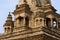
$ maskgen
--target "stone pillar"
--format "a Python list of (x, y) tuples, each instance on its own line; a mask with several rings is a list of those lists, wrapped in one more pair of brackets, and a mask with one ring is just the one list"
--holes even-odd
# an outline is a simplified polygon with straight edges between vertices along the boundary
[(7, 27), (7, 34), (9, 30), (8, 29)]
[(23, 26), (25, 26), (25, 16), (23, 19)]
[(19, 21), (19, 19), (17, 19), (17, 24), (16, 24), (18, 28), (20, 26)]
[(7, 32), (7, 28), (5, 28), (4, 31), (5, 34)]
[(46, 19), (44, 20), (45, 22), (44, 21), (45, 24), (45, 28), (46, 26)]
[(51, 18), (51, 27), (53, 27), (53, 18)]
[(58, 20), (56, 24), (57, 26), (57, 30), (58, 28)]
[(14, 24), (15, 29), (17, 26), (17, 21), (15, 19)]
[(43, 22), (43, 27), (45, 27), (45, 19), (43, 17), (42, 24)]

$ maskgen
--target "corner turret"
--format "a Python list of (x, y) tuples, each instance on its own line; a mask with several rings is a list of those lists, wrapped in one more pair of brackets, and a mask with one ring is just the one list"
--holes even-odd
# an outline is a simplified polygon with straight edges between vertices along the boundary
[(12, 15), (11, 17), (10, 11), (7, 18), (7, 19), (4, 25), (4, 32), (7, 33), (12, 33), (13, 31), (14, 25), (12, 19)]

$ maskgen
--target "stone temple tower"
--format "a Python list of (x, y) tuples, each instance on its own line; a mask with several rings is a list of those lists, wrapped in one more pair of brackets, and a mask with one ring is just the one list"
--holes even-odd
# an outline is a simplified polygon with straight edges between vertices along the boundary
[(11, 17), (10, 12), (7, 18), (6, 23), (4, 25), (4, 31), (5, 29), (4, 35), (3, 33), (0, 37), (1, 40), (60, 40), (60, 14), (56, 13), (57, 10), (51, 5), (51, 1), (49, 0), (19, 0), (19, 2), (16, 6), (16, 8), (13, 13), (12, 11), (13, 16), (14, 14), (14, 21), (12, 21), (12, 15)]

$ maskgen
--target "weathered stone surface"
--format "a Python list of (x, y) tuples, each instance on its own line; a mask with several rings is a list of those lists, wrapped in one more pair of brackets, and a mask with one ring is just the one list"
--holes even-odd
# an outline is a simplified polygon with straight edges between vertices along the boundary
[(60, 40), (60, 15), (56, 13), (56, 9), (52, 6), (50, 0), (19, 0), (19, 2), (17, 6), (16, 7), (16, 8), (13, 13), (14, 17), (14, 21), (12, 21), (12, 15), (11, 17), (10, 12), (7, 18), (6, 22), (4, 26), (4, 34), (0, 35), (0, 40)]

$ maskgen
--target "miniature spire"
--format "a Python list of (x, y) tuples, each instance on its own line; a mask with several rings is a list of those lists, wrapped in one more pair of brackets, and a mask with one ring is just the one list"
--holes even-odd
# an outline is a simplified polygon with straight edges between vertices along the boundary
[(12, 20), (12, 15), (11, 17), (10, 11), (7, 18), (7, 20)]
[(8, 15), (11, 16), (10, 11)]
[(4, 25), (5, 33), (11, 33), (13, 29), (12, 29), (14, 26), (12, 19), (12, 17), (10, 13), (10, 11), (7, 18), (7, 19)]

